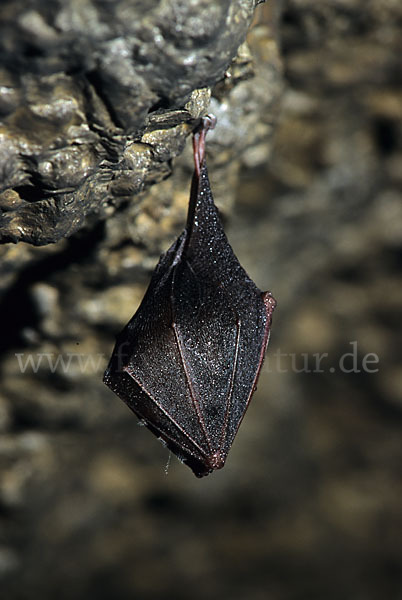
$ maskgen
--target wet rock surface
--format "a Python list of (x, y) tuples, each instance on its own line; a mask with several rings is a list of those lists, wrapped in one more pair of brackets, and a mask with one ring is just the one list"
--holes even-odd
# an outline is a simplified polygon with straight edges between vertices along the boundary
[[(79, 232), (64, 240), (38, 248), (22, 243), (1, 246), (0, 531), (0, 585), (7, 598), (159, 598), (344, 599), (398, 597), (401, 585), (400, 484), (402, 383), (399, 316), (402, 296), (399, 274), (402, 242), (401, 185), (401, 92), (397, 61), (402, 47), (397, 29), (402, 13), (399, 3), (291, 1), (284, 3), (280, 21), (276, 2), (257, 7), (257, 21), (226, 77), (213, 89), (210, 107), (220, 121), (208, 144), (212, 184), (230, 239), (242, 263), (262, 289), (271, 289), (278, 301), (270, 347), (258, 388), (224, 470), (199, 481), (173, 457), (165, 476), (168, 454), (100, 380), (114, 343), (114, 337), (138, 306), (157, 257), (177, 235), (184, 223), (192, 166), (189, 146), (173, 162), (172, 175), (138, 196), (130, 194), (99, 219), (94, 213)], [(159, 125), (165, 115), (155, 112), (146, 143), (157, 147), (163, 165), (168, 160), (157, 133), (166, 129), (173, 138), (184, 126), (182, 145), (192, 126), (171, 121), (168, 128)], [(209, 103), (209, 90), (200, 82), (201, 106)], [(134, 149), (146, 161), (148, 146)]]
[(32, 2), (3, 1), (0, 7), (0, 52), (1, 56), (0, 87), (0, 169), (3, 177), (0, 195), (0, 242), (24, 241), (37, 245), (45, 245), (69, 236), (83, 226), (87, 216), (96, 213), (98, 218), (109, 214), (113, 207), (167, 176), (170, 171), (168, 161), (180, 154), (193, 123), (207, 109), (209, 97), (207, 88), (222, 79), (245, 36), (254, 10), (255, 0), (194, 1), (118, 2), (55, 2), (49, 7), (39, 0)]

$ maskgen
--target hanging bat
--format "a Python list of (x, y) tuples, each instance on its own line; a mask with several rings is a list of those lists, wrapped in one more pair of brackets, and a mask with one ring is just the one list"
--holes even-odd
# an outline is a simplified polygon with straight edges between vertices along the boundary
[(174, 244), (160, 258), (140, 307), (118, 337), (111, 359), (104, 376), (104, 383), (122, 399), (151, 431), (200, 478), (223, 466), (256, 386), (269, 338), (272, 313), (277, 303), (269, 292), (262, 293), (243, 269), (228, 242), (212, 197), (205, 159), (205, 138), (207, 130), (215, 124), (214, 117), (205, 117), (193, 137), (194, 160), (195, 164), (186, 227)]

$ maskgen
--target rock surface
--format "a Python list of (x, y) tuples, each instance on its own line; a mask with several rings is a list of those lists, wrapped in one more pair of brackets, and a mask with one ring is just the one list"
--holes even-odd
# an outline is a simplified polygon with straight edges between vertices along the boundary
[(208, 107), (210, 86), (222, 79), (245, 36), (254, 10), (255, 0), (224, 0), (218, 3), (209, 0), (117, 1), (55, 2), (48, 6), (39, 0), (33, 2), (6, 0), (0, 4), (0, 50), (1, 58), (0, 85), (0, 171), (2, 175), (0, 202), (0, 242), (24, 241), (37, 245), (45, 245), (69, 236), (84, 224), (86, 216), (96, 213), (98, 218), (110, 214), (111, 208), (167, 176), (170, 172), (169, 161), (181, 152), (192, 125)]

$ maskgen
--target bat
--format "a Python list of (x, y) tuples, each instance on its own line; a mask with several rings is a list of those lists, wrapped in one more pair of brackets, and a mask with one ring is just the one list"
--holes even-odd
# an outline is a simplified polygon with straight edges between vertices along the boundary
[(215, 117), (204, 117), (193, 136), (194, 168), (186, 227), (180, 236), (160, 258), (140, 307), (117, 338), (116, 344), (104, 377), (105, 384), (124, 401), (149, 429), (184, 463), (189, 466), (198, 478), (224, 467), (227, 456), (255, 389), (269, 339), (272, 315), (276, 302), (270, 292), (262, 292), (249, 277), (238, 261), (225, 235), (210, 188), (205, 157), (205, 138), (207, 130), (215, 125)]

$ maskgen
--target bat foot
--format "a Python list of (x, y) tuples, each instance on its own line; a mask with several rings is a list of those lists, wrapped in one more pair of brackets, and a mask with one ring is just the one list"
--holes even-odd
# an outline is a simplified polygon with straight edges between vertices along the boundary
[(200, 172), (200, 168), (202, 164), (205, 159), (205, 140), (207, 132), (215, 128), (217, 122), (217, 118), (211, 114), (202, 117), (200, 122), (198, 126), (194, 132), (193, 141), (193, 147), (195, 167), (196, 172), (199, 177)]
[(217, 118), (216, 116), (212, 114), (208, 114), (202, 118), (202, 129), (206, 131), (205, 132), (206, 134), (209, 130), (213, 130), (216, 126), (217, 122)]

